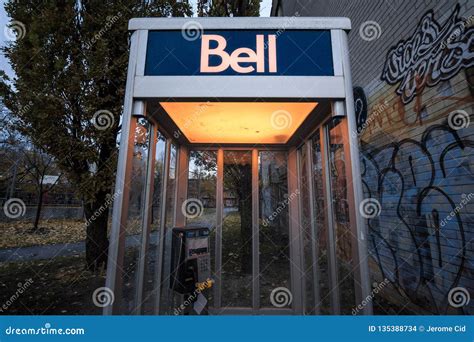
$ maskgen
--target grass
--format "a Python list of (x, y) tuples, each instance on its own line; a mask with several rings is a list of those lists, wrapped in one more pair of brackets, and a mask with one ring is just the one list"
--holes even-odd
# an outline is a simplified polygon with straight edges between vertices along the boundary
[[(40, 221), (38, 232), (32, 232), (33, 223), (30, 221), (20, 221), (0, 222), (0, 249), (56, 244), (75, 243), (85, 241), (86, 237), (86, 224), (84, 219), (52, 219)], [(141, 219), (134, 216), (128, 220), (126, 231), (127, 235), (139, 234), (141, 231)], [(111, 225), (111, 221), (109, 218), (108, 230), (110, 231)]]
[(22, 221), (0, 222), (0, 249), (52, 244), (77, 242), (85, 240), (86, 234), (85, 220), (44, 220), (40, 222), (39, 232), (33, 232), (31, 230), (33, 225), (31, 221)]
[(68, 257), (46, 260), (15, 263), (8, 263), (0, 265), (1, 278), (0, 283), (0, 315), (92, 315), (101, 314), (102, 309), (94, 305), (92, 299), (92, 294), (96, 288), (104, 286), (105, 280), (105, 274), (95, 274), (85, 269), (85, 261), (83, 256), (79, 257)]

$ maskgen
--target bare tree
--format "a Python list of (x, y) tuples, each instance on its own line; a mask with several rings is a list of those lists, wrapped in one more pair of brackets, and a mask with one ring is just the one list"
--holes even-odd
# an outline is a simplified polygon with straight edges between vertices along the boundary
[(57, 171), (53, 157), (35, 148), (25, 151), (24, 150), (25, 175), (26, 179), (31, 181), (35, 187), (37, 195), (37, 206), (32, 231), (34, 232), (38, 232), (39, 223), (41, 216), (41, 212), (43, 204), (44, 195), (53, 189), (59, 181), (62, 175), (60, 174), (51, 180), (47, 176)]

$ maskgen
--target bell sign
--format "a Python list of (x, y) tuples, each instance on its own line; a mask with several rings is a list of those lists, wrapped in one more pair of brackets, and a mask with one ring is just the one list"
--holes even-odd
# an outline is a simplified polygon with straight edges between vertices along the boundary
[(241, 77), (256, 76), (260, 77), (275, 76), (334, 76), (331, 36), (330, 30), (278, 30), (274, 29), (252, 30), (228, 30), (208, 29), (202, 31), (197, 39), (192, 40), (186, 39), (180, 30), (162, 30), (148, 31), (147, 46), (144, 76), (172, 76)]
[[(243, 74), (255, 72), (262, 73), (268, 72), (273, 73), (277, 72), (276, 37), (276, 35), (268, 35), (268, 41), (265, 45), (265, 35), (261, 34), (256, 35), (256, 47), (255, 51), (247, 47), (242, 47), (235, 49), (232, 53), (226, 52), (227, 42), (226, 38), (220, 35), (214, 34), (202, 34), (200, 71), (207, 73), (219, 73), (224, 71), (230, 67), (233, 71)], [(210, 65), (210, 55), (219, 56), (221, 60), (220, 64), (214, 66)], [(265, 61), (265, 51), (268, 51), (268, 70), (266, 70)], [(216, 48), (211, 48), (211, 41), (217, 43)], [(250, 64), (254, 65), (243, 66), (241, 63)]]

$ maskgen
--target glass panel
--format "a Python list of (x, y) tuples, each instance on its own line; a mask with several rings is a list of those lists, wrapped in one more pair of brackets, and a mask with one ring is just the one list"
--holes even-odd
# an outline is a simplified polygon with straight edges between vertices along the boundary
[(170, 291), (169, 285), (170, 279), (171, 255), (171, 242), (172, 230), (174, 222), (174, 215), (176, 195), (176, 180), (177, 158), (177, 147), (172, 143), (170, 147), (169, 166), (166, 193), (166, 201), (165, 205), (166, 207), (165, 222), (164, 241), (163, 264), (162, 281), (161, 285), (162, 287), (160, 303), (161, 303), (160, 310), (160, 314), (172, 314), (173, 310), (179, 301), (173, 291)]
[(252, 155), (251, 151), (224, 151), (224, 208), (222, 234), (222, 306), (245, 307), (252, 307)]
[(311, 207), (309, 191), (309, 185), (310, 179), (308, 173), (307, 153), (306, 145), (299, 149), (300, 161), (300, 171), (301, 177), (300, 181), (301, 195), (301, 226), (303, 238), (304, 277), (305, 289), (305, 314), (315, 314), (315, 301), (314, 280), (313, 249), (316, 242), (313, 241), (311, 215)]
[(142, 222), (144, 210), (145, 200), (146, 180), (150, 142), (150, 130), (151, 126), (147, 120), (139, 117), (134, 134), (134, 141), (132, 161), (132, 171), (131, 175), (128, 213), (126, 229), (124, 263), (123, 288), (123, 313), (135, 313), (137, 307), (136, 296), (138, 276), (138, 262), (141, 244), (141, 236), (143, 228)]
[[(215, 270), (215, 253), (216, 221), (216, 198), (217, 164), (217, 151), (190, 151), (188, 178), (188, 191), (187, 198), (189, 205), (197, 205), (198, 210), (190, 213), (187, 217), (187, 224), (195, 226), (204, 226), (210, 228), (210, 240), (211, 270)], [(209, 306), (213, 307), (213, 291), (206, 291), (205, 295), (208, 300)], [(216, 279), (213, 272), (211, 278)]]
[[(259, 225), (260, 229), (259, 233), (260, 279), (260, 303), (262, 307), (273, 307), (270, 297), (273, 290), (278, 287), (283, 287), (291, 291), (290, 270), (289, 231), (288, 208), (289, 202), (296, 199), (298, 194), (295, 193), (288, 196), (287, 159), (287, 154), (284, 152), (259, 152), (259, 202), (260, 216)], [(278, 305), (283, 304), (277, 301)]]
[(166, 146), (166, 138), (158, 131), (155, 152), (155, 159), (153, 167), (154, 176), (153, 187), (151, 213), (151, 232), (149, 238), (149, 242), (146, 255), (146, 262), (144, 280), (143, 313), (146, 314), (153, 314), (156, 305), (157, 285), (156, 281), (158, 269), (158, 265), (157, 260), (158, 256), (159, 230), (161, 219), (162, 197), (164, 170)]
[(340, 119), (334, 119), (328, 126), (328, 140), (330, 181), (332, 198), (333, 214), (333, 218), (336, 241), (337, 275), (340, 289), (341, 307), (341, 314), (350, 314), (355, 305), (354, 270), (352, 256), (352, 236), (349, 218), (349, 210), (347, 196), (347, 184), (345, 164), (344, 143), (342, 125)]
[(326, 216), (325, 194), (322, 159), (320, 135), (319, 130), (312, 139), (312, 147), (313, 156), (312, 160), (313, 176), (313, 186), (314, 192), (313, 203), (315, 215), (315, 254), (317, 259), (316, 268), (316, 280), (319, 286), (319, 298), (316, 298), (316, 305), (319, 306), (321, 314), (331, 314), (331, 309), (330, 294), (331, 296), (328, 256), (328, 234)]

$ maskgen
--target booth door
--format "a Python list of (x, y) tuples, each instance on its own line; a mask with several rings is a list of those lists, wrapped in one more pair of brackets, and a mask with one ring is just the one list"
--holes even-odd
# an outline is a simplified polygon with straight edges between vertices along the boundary
[(205, 224), (211, 228), (211, 266), (215, 283), (213, 290), (207, 294), (211, 313), (220, 314), (265, 310), (277, 311), (286, 309), (285, 314), (292, 306), (292, 293), (291, 293), (288, 209), (288, 168), (286, 151), (272, 151), (219, 149), (214, 151), (191, 151), (189, 161), (188, 188), (188, 201), (192, 200), (202, 206), (202, 213), (198, 216), (187, 219), (187, 224)]

